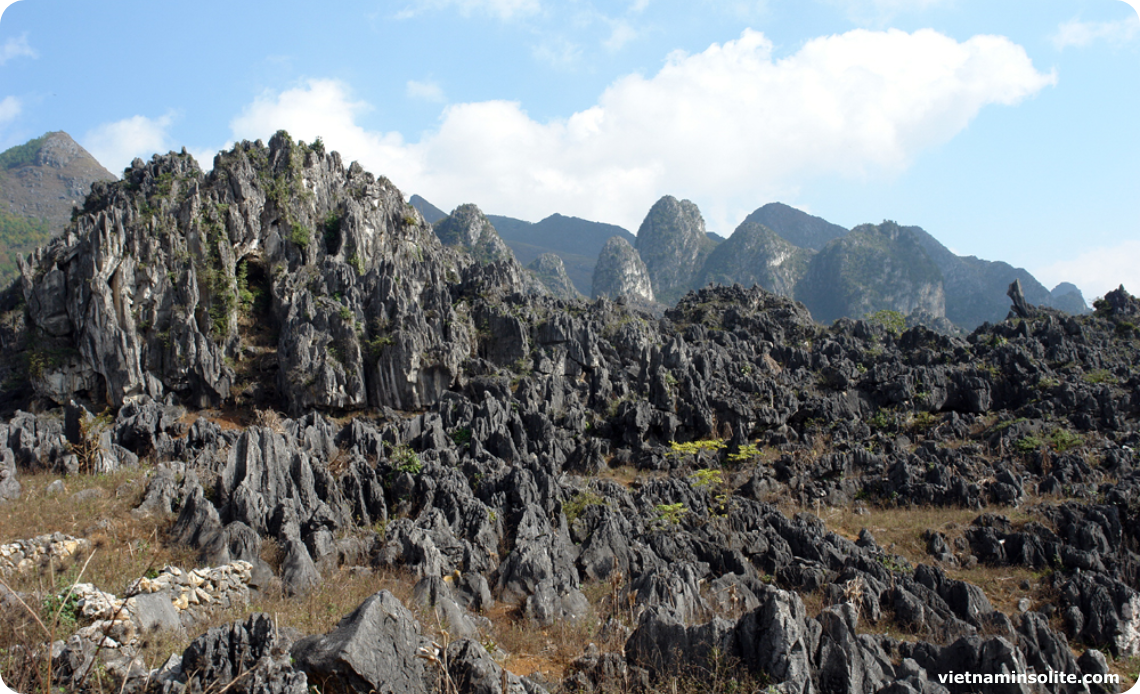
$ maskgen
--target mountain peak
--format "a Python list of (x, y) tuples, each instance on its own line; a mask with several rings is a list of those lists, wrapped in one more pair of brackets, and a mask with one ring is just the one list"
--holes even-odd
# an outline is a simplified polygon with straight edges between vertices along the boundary
[(779, 202), (773, 202), (760, 207), (744, 220), (764, 225), (793, 245), (818, 251), (831, 241), (845, 235), (848, 229)]
[(70, 223), (72, 209), (83, 202), (95, 181), (117, 179), (64, 131), (54, 131), (0, 153), (0, 281), (6, 282), (15, 274), (16, 256), (25, 254), (57, 235)]
[(716, 241), (708, 237), (703, 218), (697, 206), (689, 200), (679, 200), (667, 195), (657, 201), (649, 211), (637, 234), (636, 248), (649, 274), (654, 293), (661, 302), (672, 304), (690, 289), (706, 259), (716, 245)]

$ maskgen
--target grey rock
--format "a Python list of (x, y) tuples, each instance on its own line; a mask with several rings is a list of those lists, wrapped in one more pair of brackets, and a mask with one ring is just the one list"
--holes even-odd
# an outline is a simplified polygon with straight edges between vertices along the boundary
[[(464, 639), (450, 644), (446, 650), (448, 674), (457, 691), (472, 694), (546, 694), (546, 689), (537, 684), (506, 671), (494, 661), (479, 642)], [(440, 691), (447, 691), (442, 686)]]
[(656, 202), (647, 214), (638, 231), (636, 248), (646, 268), (657, 300), (671, 305), (693, 287), (698, 273), (716, 244), (706, 233), (704, 220), (695, 204), (687, 200), (679, 201), (671, 196), (665, 196)]
[(392, 694), (426, 694), (431, 690), (431, 679), (419, 654), (420, 649), (429, 646), (412, 614), (389, 592), (382, 591), (367, 599), (328, 633), (322, 636), (311, 636), (296, 642), (291, 650), (297, 668), (307, 673), (309, 682), (332, 694), (356, 691), (374, 691)]
[(460, 247), (467, 250), (481, 263), (485, 264), (514, 258), (513, 254), (491, 223), (475, 204), (465, 204), (458, 207), (447, 217), (434, 224), (434, 231), (444, 245)]
[(480, 635), (479, 630), (474, 621), (464, 608), (454, 598), (448, 583), (439, 577), (424, 577), (413, 587), (413, 597), (417, 603), (433, 612), (440, 625), (452, 639), (479, 639)]
[(629, 297), (642, 301), (651, 302), (655, 299), (653, 288), (646, 266), (632, 245), (622, 237), (615, 236), (609, 239), (603, 247), (598, 257), (594, 270), (591, 293), (592, 298), (606, 297), (610, 298)]
[(158, 680), (164, 684), (163, 692), (184, 692), (188, 694), (202, 694), (224, 687), (228, 691), (246, 694), (306, 694), (309, 689), (305, 673), (294, 668), (289, 659), (289, 639), (276, 629), (272, 618), (264, 614), (254, 614), (244, 621), (213, 628), (193, 641), (183, 652), (178, 674), (170, 673)]
[(770, 229), (758, 223), (746, 220), (739, 225), (730, 238), (716, 247), (709, 255), (695, 281), (695, 286), (703, 286), (710, 283), (726, 285), (737, 283), (746, 287), (756, 285), (778, 294), (789, 297), (794, 296), (796, 285), (806, 272), (812, 253), (797, 247), (782, 238)]
[(533, 262), (526, 266), (546, 288), (553, 297), (566, 300), (582, 298), (568, 275), (563, 260), (558, 256), (552, 253), (544, 253), (536, 258)]
[(133, 605), (130, 616), (140, 631), (145, 634), (164, 631), (178, 634), (183, 631), (182, 625), (178, 612), (172, 604), (169, 596), (163, 593), (146, 593), (135, 596), (132, 600)]
[(15, 455), (5, 446), (0, 445), (0, 502), (19, 498), (21, 491), (21, 486), (17, 479), (17, 470), (15, 462)]

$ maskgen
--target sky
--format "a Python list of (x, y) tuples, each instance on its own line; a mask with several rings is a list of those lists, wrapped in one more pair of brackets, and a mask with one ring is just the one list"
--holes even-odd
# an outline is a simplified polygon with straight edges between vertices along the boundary
[(207, 170), (215, 153), (239, 140), (267, 139), (280, 128), (307, 142), (320, 136), (327, 147), (447, 211), (471, 201), (486, 212), (537, 221), (555, 212), (637, 229), (649, 209), (663, 194), (694, 201), (711, 231), (727, 237), (751, 210), (778, 200), (847, 227), (889, 220), (922, 227), (957, 253), (1024, 266), (1048, 287), (1071, 280), (1091, 299), (1119, 285), (1140, 294), (1140, 0), (523, 0), (339, 0), (335, 3), (87, 0), (0, 0), (0, 151), (53, 130), (65, 130), (115, 174), (136, 158), (186, 147)]

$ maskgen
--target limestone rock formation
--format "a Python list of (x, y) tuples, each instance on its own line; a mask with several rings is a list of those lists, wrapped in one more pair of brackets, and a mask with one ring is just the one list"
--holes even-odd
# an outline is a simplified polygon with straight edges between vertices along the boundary
[(802, 248), (818, 251), (830, 242), (847, 234), (847, 229), (782, 203), (776, 202), (764, 205), (745, 217), (744, 223), (750, 222), (765, 226), (793, 245)]
[(453, 210), (451, 214), (434, 225), (435, 233), (444, 245), (459, 247), (469, 251), (478, 261), (484, 264), (514, 258), (510, 250), (487, 218), (475, 204), (464, 204)]
[(527, 267), (546, 288), (553, 297), (563, 299), (575, 299), (581, 296), (568, 276), (565, 265), (560, 257), (552, 253), (544, 253), (531, 263)]
[[(356, 408), (370, 404), (413, 408), (433, 401), (459, 378), (460, 364), (473, 351), (471, 319), (453, 301), (452, 285), (468, 291), (519, 291), (526, 287), (525, 273), (511, 258), (484, 268), (473, 264), (469, 255), (443, 249), (434, 233), (387, 179), (374, 177), (355, 164), (345, 170), (338, 155), (278, 134), (266, 145), (246, 142), (218, 155), (207, 176), (185, 152), (136, 161), (119, 184), (97, 183), (76, 222), (62, 237), (36, 252), (22, 269), (33, 362), (32, 383), (39, 395), (63, 403), (76, 394), (116, 406), (143, 395), (159, 399), (172, 392), (189, 405), (219, 404), (235, 396), (235, 386), (249, 398), (280, 398), (295, 413), (313, 407)], [(455, 238), (468, 240), (494, 256), (509, 253), (474, 207), (459, 210), (456, 219), (471, 221)]]
[(614, 236), (621, 236), (632, 244), (636, 242), (635, 235), (618, 226), (555, 213), (535, 223), (504, 216), (488, 215), (503, 239), (510, 247), (519, 261), (527, 265), (544, 253), (556, 254), (563, 261), (568, 275), (581, 295), (590, 295), (594, 269), (601, 250), (607, 241)]
[(648, 272), (656, 299), (667, 304), (672, 304), (693, 287), (698, 274), (706, 259), (716, 245), (715, 241), (707, 236), (704, 220), (695, 204), (687, 200), (680, 200), (666, 195), (655, 203), (638, 230), (636, 248)]
[(648, 272), (637, 251), (622, 237), (612, 237), (603, 248), (595, 268), (592, 287), (592, 298), (631, 296), (646, 301), (654, 301), (655, 296)]
[(730, 238), (715, 248), (709, 256), (697, 277), (696, 284), (701, 287), (710, 283), (724, 285), (738, 283), (746, 287), (755, 284), (775, 293), (789, 297), (794, 296), (795, 288), (806, 272), (812, 252), (798, 247), (787, 241), (770, 229), (756, 222), (746, 220), (739, 225)]
[(841, 317), (858, 318), (880, 310), (894, 310), (906, 315), (920, 309), (934, 318), (945, 316), (945, 294), (941, 274), (911, 231), (892, 222), (885, 222), (880, 225), (864, 225), (857, 227), (844, 237), (831, 242), (812, 258), (807, 271), (796, 290), (796, 298), (806, 304), (816, 320), (828, 323)]

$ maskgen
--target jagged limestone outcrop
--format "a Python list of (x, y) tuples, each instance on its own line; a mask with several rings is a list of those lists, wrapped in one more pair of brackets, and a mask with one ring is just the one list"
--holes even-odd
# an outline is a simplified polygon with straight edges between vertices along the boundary
[(680, 200), (666, 195), (653, 205), (639, 229), (637, 236), (636, 248), (648, 272), (657, 300), (671, 305), (692, 288), (702, 266), (716, 244), (706, 233), (704, 220), (695, 204), (687, 200)]
[(806, 272), (812, 252), (792, 244), (762, 224), (746, 220), (740, 224), (729, 239), (716, 247), (708, 257), (697, 279), (697, 285), (702, 286), (710, 283), (723, 285), (740, 284), (746, 287), (755, 284), (775, 293), (789, 297), (794, 295), (796, 285)]
[(441, 246), (435, 234), (387, 179), (374, 177), (355, 164), (345, 169), (338, 154), (293, 141), (282, 131), (265, 144), (244, 142), (216, 156), (213, 170), (205, 175), (187, 153), (157, 156), (148, 163), (136, 160), (120, 183), (98, 183), (75, 223), (61, 238), (35, 253), (21, 271), (29, 325), (30, 378), (38, 395), (63, 403), (77, 393), (115, 406), (142, 394), (158, 399), (173, 392), (187, 405), (215, 405), (246, 392), (280, 399), (285, 409), (391, 407), (414, 409), (434, 401), (459, 378), (460, 364), (472, 354), (473, 329), (464, 297), (493, 290), (510, 293), (526, 287), (526, 274), (512, 258), (482, 266), (468, 255)]
[(797, 286), (795, 296), (807, 306), (816, 320), (827, 323), (842, 317), (858, 318), (881, 310), (894, 310), (906, 315), (919, 310), (933, 318), (945, 317), (945, 296), (941, 273), (911, 231), (888, 221), (878, 225), (861, 225), (842, 238), (832, 241), (811, 260), (807, 272)]
[(480, 263), (489, 263), (514, 258), (511, 252), (492, 224), (475, 204), (465, 204), (456, 208), (450, 215), (434, 224), (436, 234), (444, 245), (459, 247), (468, 250)]
[(654, 302), (654, 292), (646, 266), (635, 249), (623, 238), (616, 236), (607, 241), (600, 254), (595, 268), (592, 286), (592, 298), (605, 297), (615, 298), (625, 296), (632, 296), (645, 301)]
[(581, 297), (567, 273), (565, 265), (560, 257), (552, 253), (544, 253), (534, 260), (527, 268), (545, 287), (552, 296), (562, 299), (573, 299)]

